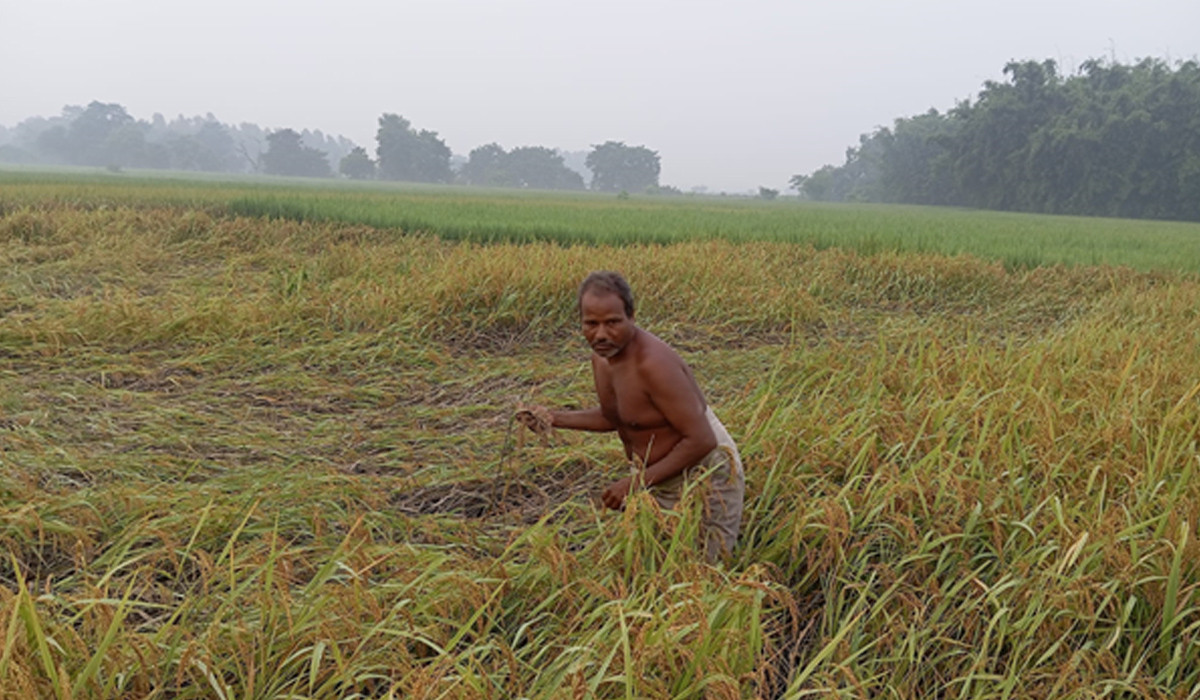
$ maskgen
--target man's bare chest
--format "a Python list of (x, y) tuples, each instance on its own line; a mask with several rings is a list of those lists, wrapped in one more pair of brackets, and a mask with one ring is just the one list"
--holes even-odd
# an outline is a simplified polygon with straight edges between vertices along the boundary
[(616, 422), (624, 428), (635, 431), (658, 429), (668, 424), (664, 416), (654, 403), (643, 382), (639, 380), (635, 372), (615, 372), (610, 376), (611, 398), (610, 409)]

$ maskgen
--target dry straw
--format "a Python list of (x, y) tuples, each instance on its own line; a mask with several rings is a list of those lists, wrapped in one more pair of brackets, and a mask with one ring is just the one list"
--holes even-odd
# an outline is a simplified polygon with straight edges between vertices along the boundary
[[(50, 188), (0, 202), (0, 540), (7, 554), (0, 568), (0, 692), (12, 697), (750, 697), (1179, 698), (1200, 694), (1199, 391), (1200, 285), (1193, 276), (1116, 267), (1014, 269), (966, 256), (822, 249), (775, 242), (566, 247), (551, 243), (477, 245), (354, 225), (247, 218), (179, 202), (212, 194), (178, 189), (174, 205), (87, 194), (65, 204)], [(595, 396), (573, 313), (573, 287), (588, 269), (624, 269), (639, 292), (638, 320), (684, 352), (746, 458), (749, 496), (740, 552), (729, 565), (709, 566), (695, 547), (697, 500), (672, 513), (637, 495), (623, 514), (598, 510), (589, 499), (623, 471), (616, 439), (569, 433), (504, 454), (516, 395), (554, 406), (588, 406)]]

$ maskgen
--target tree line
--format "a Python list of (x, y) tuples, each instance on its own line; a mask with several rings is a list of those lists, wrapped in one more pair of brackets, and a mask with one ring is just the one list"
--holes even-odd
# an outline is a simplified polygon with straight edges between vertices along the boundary
[[(134, 119), (121, 104), (94, 101), (85, 107), (67, 106), (59, 117), (26, 119), (10, 130), (0, 125), (0, 162), (97, 166), (112, 169), (139, 168), (238, 173), (259, 173), (304, 177), (335, 177), (522, 188), (640, 192), (679, 192), (659, 185), (660, 159), (657, 151), (612, 140), (593, 146), (588, 153), (568, 154), (543, 146), (525, 146), (506, 150), (495, 142), (473, 149), (467, 158), (457, 157), (435, 131), (416, 128), (401, 115), (386, 113), (379, 118), (374, 155), (345, 137), (288, 128), (265, 130), (253, 124), (225, 125), (211, 115), (167, 120), (157, 113), (150, 121)], [(586, 174), (568, 165), (567, 158), (584, 161)]]
[(1074, 75), (1062, 76), (1055, 61), (1013, 61), (1004, 66), (1004, 81), (986, 81), (975, 102), (963, 101), (944, 114), (933, 109), (861, 136), (857, 147), (847, 149), (845, 163), (791, 178), (792, 188), (812, 200), (929, 204), (1045, 213), (1200, 221), (1200, 65), (1194, 60), (1174, 63), (1148, 58), (1129, 64), (1103, 59), (1087, 60)]

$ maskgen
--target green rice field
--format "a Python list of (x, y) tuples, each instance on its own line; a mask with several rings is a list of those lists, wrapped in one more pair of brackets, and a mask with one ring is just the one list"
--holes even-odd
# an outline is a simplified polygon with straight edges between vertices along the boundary
[(364, 225), (377, 228), (430, 233), (445, 239), (490, 242), (547, 242), (604, 244), (663, 243), (715, 239), (723, 240), (803, 243), (819, 249), (839, 247), (866, 253), (894, 251), (968, 254), (1022, 268), (1049, 264), (1130, 266), (1140, 270), (1165, 269), (1200, 273), (1200, 223), (1049, 216), (896, 205), (841, 205), (717, 196), (632, 196), (625, 199), (593, 193), (574, 194), (436, 186), (375, 184), (258, 177), (198, 180), (164, 176), (0, 170), (6, 208), (48, 202), (88, 206), (170, 206), (228, 215)]

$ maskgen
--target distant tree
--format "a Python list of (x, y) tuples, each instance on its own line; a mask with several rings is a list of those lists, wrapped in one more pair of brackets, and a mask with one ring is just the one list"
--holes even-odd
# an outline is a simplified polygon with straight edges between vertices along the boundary
[(940, 205), (948, 204), (954, 201), (956, 188), (951, 171), (951, 155), (949, 150), (961, 125), (958, 121), (950, 119), (931, 109), (927, 113), (909, 118), (896, 119), (892, 129), (879, 129), (870, 140), (879, 146), (879, 184), (875, 197), (877, 201)]
[(848, 179), (843, 168), (827, 165), (807, 176), (794, 176), (792, 181), (807, 199), (818, 201), (840, 201), (845, 199), (845, 192), (849, 189), (847, 185)]
[(589, 151), (571, 151), (557, 150), (558, 154), (563, 158), (564, 165), (571, 170), (580, 174), (584, 181), (585, 187), (590, 186), (590, 182), (592, 178), (592, 174), (590, 170), (586, 165), (586, 161)]
[(265, 172), (269, 174), (305, 177), (330, 177), (331, 170), (324, 152), (302, 145), (300, 133), (289, 128), (285, 128), (267, 134), (268, 149), (262, 156), (262, 161)]
[(243, 122), (231, 129), (231, 135), (234, 139), (239, 156), (244, 168), (248, 172), (259, 172), (263, 169), (262, 156), (266, 148), (266, 140), (267, 132), (257, 125), (252, 123)]
[[(3, 156), (6, 160), (37, 163), (89, 165), (114, 168), (135, 167), (220, 172), (262, 172), (266, 166), (262, 159), (268, 147), (266, 132), (255, 124), (224, 125), (212, 114), (188, 117), (181, 115), (169, 120), (157, 112), (148, 120), (134, 120), (120, 104), (93, 101), (85, 107), (66, 105), (58, 117), (28, 117), (10, 129), (0, 127), (0, 144), (11, 146)], [(346, 137), (305, 130), (300, 134), (300, 145), (325, 153), (327, 162), (337, 163), (356, 146)]]
[(239, 168), (239, 160), (234, 139), (229, 129), (214, 118), (206, 120), (196, 133), (195, 138), (204, 151), (200, 163), (201, 169), (216, 172), (232, 171)]
[(760, 198), (768, 201), (776, 199), (779, 194), (779, 189), (773, 189), (760, 186), (758, 189), (758, 195)]
[(944, 115), (932, 110), (861, 137), (859, 147), (847, 149), (844, 165), (826, 166), (809, 175), (793, 177), (791, 184), (809, 198), (950, 205), (1062, 214), (1200, 220), (1200, 63), (1194, 60), (1169, 65), (1158, 59), (1143, 59), (1129, 66), (1106, 60), (1086, 60), (1075, 75), (1063, 77), (1054, 61), (1010, 61), (1003, 69), (1006, 80), (986, 81), (975, 102), (963, 101)]
[(379, 119), (376, 151), (380, 176), (384, 179), (436, 183), (446, 183), (452, 181), (453, 175), (450, 165), (451, 151), (435, 132), (425, 130), (415, 131), (408, 120), (398, 115), (385, 113)]
[(36, 156), (17, 146), (10, 144), (5, 144), (0, 147), (0, 162), (23, 164), (29, 164), (37, 162)]
[(356, 146), (346, 155), (341, 160), (339, 166), (339, 172), (346, 177), (357, 180), (364, 180), (373, 179), (376, 174), (376, 166), (363, 147)]
[(175, 169), (214, 172), (226, 172), (238, 170), (239, 159), (233, 138), (226, 127), (215, 121), (205, 121), (195, 133), (182, 135), (174, 134), (168, 136), (165, 145), (169, 154), (170, 167)]
[(68, 139), (68, 126), (61, 124), (52, 124), (37, 133), (35, 140), (36, 151), (41, 155), (44, 160), (54, 163), (76, 163), (76, 156)]
[(471, 151), (466, 162), (461, 169), (460, 175), (465, 184), (480, 186), (513, 186), (510, 178), (505, 169), (505, 161), (508, 154), (502, 147), (495, 143), (490, 143), (476, 148)]
[(576, 172), (566, 167), (561, 155), (552, 149), (538, 146), (529, 146), (512, 149), (504, 160), (505, 170), (513, 180), (515, 187), (544, 189), (583, 190), (583, 178)]
[(63, 108), (64, 123), (58, 123), (43, 131), (37, 137), (38, 149), (57, 161), (80, 165), (107, 166), (140, 165), (144, 158), (145, 139), (137, 124), (120, 104), (93, 101), (86, 108), (70, 107)]
[(640, 192), (657, 185), (661, 167), (659, 154), (643, 146), (629, 147), (622, 142), (608, 141), (603, 144), (593, 146), (586, 160), (586, 166), (593, 172), (592, 189), (606, 191)]
[(537, 146), (518, 147), (507, 153), (499, 144), (491, 143), (472, 150), (460, 174), (465, 183), (473, 185), (522, 188), (580, 190), (584, 188), (583, 178), (580, 174), (566, 166), (561, 155), (553, 149)]
[(99, 161), (92, 164), (121, 167), (143, 167), (151, 165), (148, 146), (142, 128), (132, 119), (111, 131), (101, 144), (97, 152), (100, 156)]
[(342, 159), (357, 147), (354, 142), (342, 136), (335, 136), (323, 133), (320, 129), (310, 131), (306, 129), (301, 132), (301, 140), (304, 145), (324, 152), (331, 164), (340, 164)]
[(67, 131), (67, 145), (72, 151), (71, 161), (81, 164), (102, 166), (112, 164), (125, 165), (115, 152), (137, 148), (137, 139), (131, 135), (130, 128), (134, 126), (134, 120), (121, 105), (114, 103), (103, 103), (93, 100), (71, 123)]
[(47, 147), (47, 142), (55, 140), (47, 135), (49, 131), (55, 131), (65, 139), (66, 128), (69, 124), (69, 118), (65, 116), (66, 108), (63, 115), (48, 118), (38, 116), (26, 118), (9, 130), (9, 145), (20, 148), (32, 158), (32, 162), (52, 163), (65, 161), (60, 151)]

